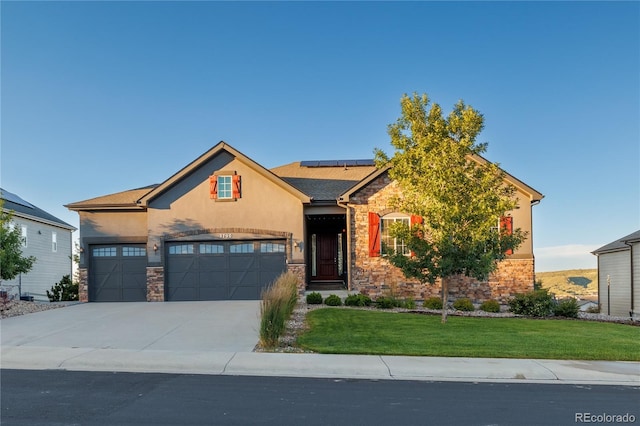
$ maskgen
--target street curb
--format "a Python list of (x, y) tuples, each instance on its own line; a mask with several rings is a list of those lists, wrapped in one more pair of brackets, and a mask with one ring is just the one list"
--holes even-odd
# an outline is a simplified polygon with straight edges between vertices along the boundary
[(640, 386), (640, 362), (509, 359), (477, 358), (384, 356), (370, 355), (333, 355), (286, 353), (175, 351), (40, 347), (33, 346), (15, 346), (1, 348), (1, 368), (6, 369), (133, 372), (217, 375), (296, 377), (344, 379), (396, 380), (439, 382), (444, 381), (471, 382), (528, 383), (591, 385)]

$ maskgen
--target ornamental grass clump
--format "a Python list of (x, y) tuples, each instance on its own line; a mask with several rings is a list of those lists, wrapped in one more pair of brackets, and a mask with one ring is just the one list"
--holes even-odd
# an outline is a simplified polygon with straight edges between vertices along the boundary
[(297, 302), (297, 285), (298, 279), (294, 274), (287, 272), (279, 276), (274, 283), (262, 292), (261, 309), (260, 336), (260, 342), (263, 347), (272, 348), (276, 346), (280, 336), (284, 333), (286, 326), (286, 322), (290, 317), (294, 309)]

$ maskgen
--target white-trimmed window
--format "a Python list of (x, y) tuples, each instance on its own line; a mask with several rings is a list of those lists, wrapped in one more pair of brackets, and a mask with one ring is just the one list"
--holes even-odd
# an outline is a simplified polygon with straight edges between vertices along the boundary
[(57, 252), (57, 234), (56, 232), (52, 232), (52, 252)]
[(28, 245), (28, 241), (27, 237), (28, 233), (27, 225), (21, 225), (21, 229), (22, 243), (23, 247), (25, 247), (25, 249)]
[(390, 231), (394, 223), (402, 222), (409, 226), (411, 225), (411, 217), (405, 214), (397, 213), (392, 213), (382, 217), (380, 221), (381, 233), (381, 255), (389, 255), (395, 253), (406, 255), (410, 255), (410, 251), (403, 240), (392, 236)]
[(218, 199), (232, 199), (232, 176), (229, 175), (217, 176), (218, 186)]

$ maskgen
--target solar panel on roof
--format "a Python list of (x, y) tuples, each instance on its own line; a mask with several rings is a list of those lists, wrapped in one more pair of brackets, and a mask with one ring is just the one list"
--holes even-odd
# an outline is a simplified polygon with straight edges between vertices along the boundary
[(344, 166), (346, 167), (369, 166), (374, 166), (375, 164), (374, 160), (370, 159), (360, 159), (358, 160), (327, 160), (301, 161), (300, 164), (301, 167), (340, 167)]
[(0, 189), (0, 194), (1, 198), (7, 201), (27, 207), (32, 208), (34, 208), (34, 206), (21, 198), (17, 195), (7, 191), (3, 189)]

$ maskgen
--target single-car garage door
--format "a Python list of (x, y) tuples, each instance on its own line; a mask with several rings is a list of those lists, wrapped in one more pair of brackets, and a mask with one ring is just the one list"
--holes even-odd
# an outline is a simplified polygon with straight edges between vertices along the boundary
[(256, 300), (260, 298), (262, 290), (271, 283), (286, 269), (285, 240), (262, 240), (260, 241), (206, 241), (170, 242), (166, 244), (166, 298), (170, 301), (215, 300)]
[(146, 272), (147, 260), (145, 244), (115, 244), (111, 245), (90, 245), (89, 301), (98, 302), (116, 302), (143, 301), (147, 300)]

